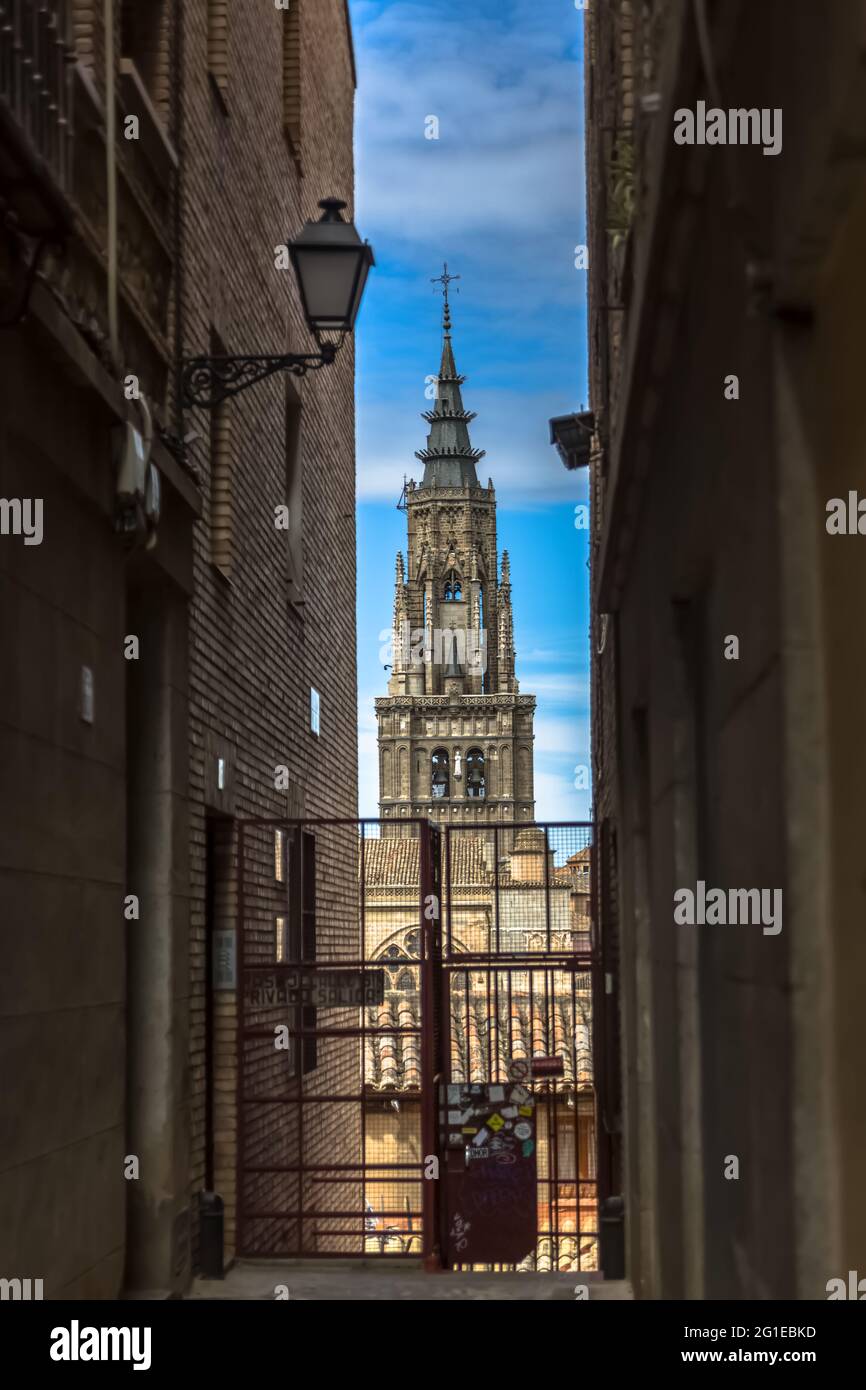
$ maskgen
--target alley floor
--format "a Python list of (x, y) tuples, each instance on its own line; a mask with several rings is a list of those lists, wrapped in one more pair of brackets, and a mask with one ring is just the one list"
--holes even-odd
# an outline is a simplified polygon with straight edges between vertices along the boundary
[(195, 1300), (272, 1300), (287, 1289), (289, 1300), (314, 1301), (499, 1301), (570, 1301), (586, 1297), (581, 1286), (587, 1286), (589, 1300), (631, 1300), (631, 1287), (624, 1281), (603, 1281), (598, 1274), (565, 1273), (515, 1274), (426, 1273), (418, 1264), (389, 1261), (387, 1267), (372, 1261), (310, 1262), (257, 1261), (236, 1263), (223, 1281), (196, 1279), (188, 1297)]

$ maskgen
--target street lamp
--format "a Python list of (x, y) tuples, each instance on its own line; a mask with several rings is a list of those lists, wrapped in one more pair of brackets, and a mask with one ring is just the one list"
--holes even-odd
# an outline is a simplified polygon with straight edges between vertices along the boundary
[[(318, 345), (319, 353), (233, 356), (200, 356), (185, 360), (182, 382), (183, 403), (187, 406), (212, 407), (261, 380), (283, 370), (302, 377), (310, 370), (332, 365), (345, 336), (353, 330), (370, 267), (375, 263), (372, 248), (362, 241), (354, 225), (340, 216), (346, 202), (327, 198), (319, 203), (323, 215), (318, 222), (307, 222), (299, 237), (289, 245), (289, 254), (296, 275), (306, 322)], [(326, 332), (339, 334), (336, 342), (322, 338)]]
[(582, 410), (581, 412), (550, 419), (550, 443), (556, 445), (564, 466), (568, 469), (574, 470), (588, 465), (593, 434), (595, 429), (595, 419), (592, 411)]

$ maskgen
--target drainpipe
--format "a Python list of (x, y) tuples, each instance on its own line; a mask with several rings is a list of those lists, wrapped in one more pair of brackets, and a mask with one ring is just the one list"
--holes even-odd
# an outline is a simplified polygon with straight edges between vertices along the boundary
[(118, 322), (118, 254), (117, 209), (116, 130), (116, 96), (115, 87), (116, 69), (115, 46), (114, 0), (104, 0), (104, 18), (106, 65), (106, 149), (108, 300), (108, 314), (110, 353), (114, 370), (119, 371), (120, 361)]
[(174, 187), (174, 311), (175, 397), (176, 433), (179, 440), (185, 440), (185, 430), (182, 383), (184, 347), (184, 248), (182, 238), (182, 224), (184, 181), (184, 82), (185, 60), (184, 30), (181, 0), (176, 0), (174, 8), (174, 77), (172, 99), (173, 113), (173, 142), (178, 161)]

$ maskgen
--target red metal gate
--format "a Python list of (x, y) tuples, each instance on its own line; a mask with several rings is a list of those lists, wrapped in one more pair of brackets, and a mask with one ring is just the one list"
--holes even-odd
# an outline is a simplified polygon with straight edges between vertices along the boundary
[(396, 835), (381, 839), (377, 821), (245, 821), (239, 835), (237, 1070), (237, 1250), (242, 1256), (327, 1257), (431, 1255), (435, 1233), (435, 1183), (424, 1180), (424, 1156), (435, 1152), (432, 1108), (421, 1101), (434, 1093), (439, 1007), (432, 969), (438, 923), (427, 902), (438, 897), (438, 833), (424, 822), (406, 822)]
[(591, 1046), (591, 835), (589, 826), (448, 827), (441, 833), (427, 822), (247, 821), (239, 829), (236, 1020), (237, 1252), (246, 1257), (422, 1257), (431, 1265), (464, 1263), (452, 1237), (448, 1190), (454, 1159), (439, 1125), (450, 1085), (501, 1084), (523, 1070), (531, 1102), (537, 1183), (534, 1241), (512, 1268), (597, 1268), (595, 1141)]
[[(476, 1089), (489, 1113), (478, 1133), (472, 1118), (463, 1141), (445, 1120), (443, 1211), (443, 1248), (446, 1265), (544, 1270), (598, 1270), (598, 1246), (595, 1105), (592, 1059), (592, 1004), (595, 969), (592, 836), (589, 824), (496, 826), (482, 832), (468, 825), (446, 828), (443, 876), (444, 921), (443, 954), (446, 1082), (444, 1101), (467, 1085)], [(526, 1183), (516, 1186), (517, 1170), (528, 1161), (536, 1166), (534, 1211), (530, 1215), (531, 1237), (519, 1258), (514, 1255), (515, 1194), (525, 1201)], [(483, 1181), (466, 1186), (464, 1177), (479, 1141), (486, 1158)]]

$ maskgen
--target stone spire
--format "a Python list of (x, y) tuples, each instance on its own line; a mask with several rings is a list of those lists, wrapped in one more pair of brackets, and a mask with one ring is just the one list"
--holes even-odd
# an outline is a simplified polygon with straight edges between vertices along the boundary
[(409, 660), (409, 653), (407, 649), (408, 631), (408, 612), (403, 555), (399, 550), (396, 555), (395, 572), (395, 589), (393, 615), (393, 673), (397, 674), (405, 671)]
[[(427, 448), (418, 455), (425, 464), (422, 483), (407, 479), (399, 506), (406, 512), (407, 551), (396, 556), (394, 624), (411, 632), (408, 652), (396, 650), (385, 696), (377, 700), (381, 816), (390, 835), (410, 833), (407, 821), (418, 817), (471, 828), (481, 836), (491, 865), (495, 846), (488, 836), (491, 825), (531, 824), (534, 816), (533, 747), (534, 696), (518, 693), (509, 555), (498, 556), (495, 489), (479, 485), (475, 462), (482, 454), (470, 442), (469, 427), (474, 416), (464, 409), (452, 342), (451, 310), (447, 294), (454, 278), (446, 269), (437, 281), (444, 288), (443, 339), (437, 399), (425, 416), (429, 427)], [(503, 829), (498, 844), (500, 854), (511, 845), (512, 831)]]
[(518, 685), (515, 675), (515, 660), (510, 573), (510, 561), (508, 550), (502, 552), (501, 579), (498, 590), (498, 610), (499, 620), (498, 643), (498, 682), (500, 692), (517, 693)]
[(444, 287), (443, 342), (435, 408), (421, 416), (430, 426), (426, 449), (416, 451), (416, 457), (426, 465), (420, 488), (479, 486), (475, 465), (484, 455), (484, 451), (472, 447), (468, 427), (476, 413), (464, 410), (460, 387), (466, 379), (457, 373), (451, 338), (451, 316), (447, 285), (457, 277), (448, 275), (446, 262), (444, 274), (433, 283), (442, 282)]

